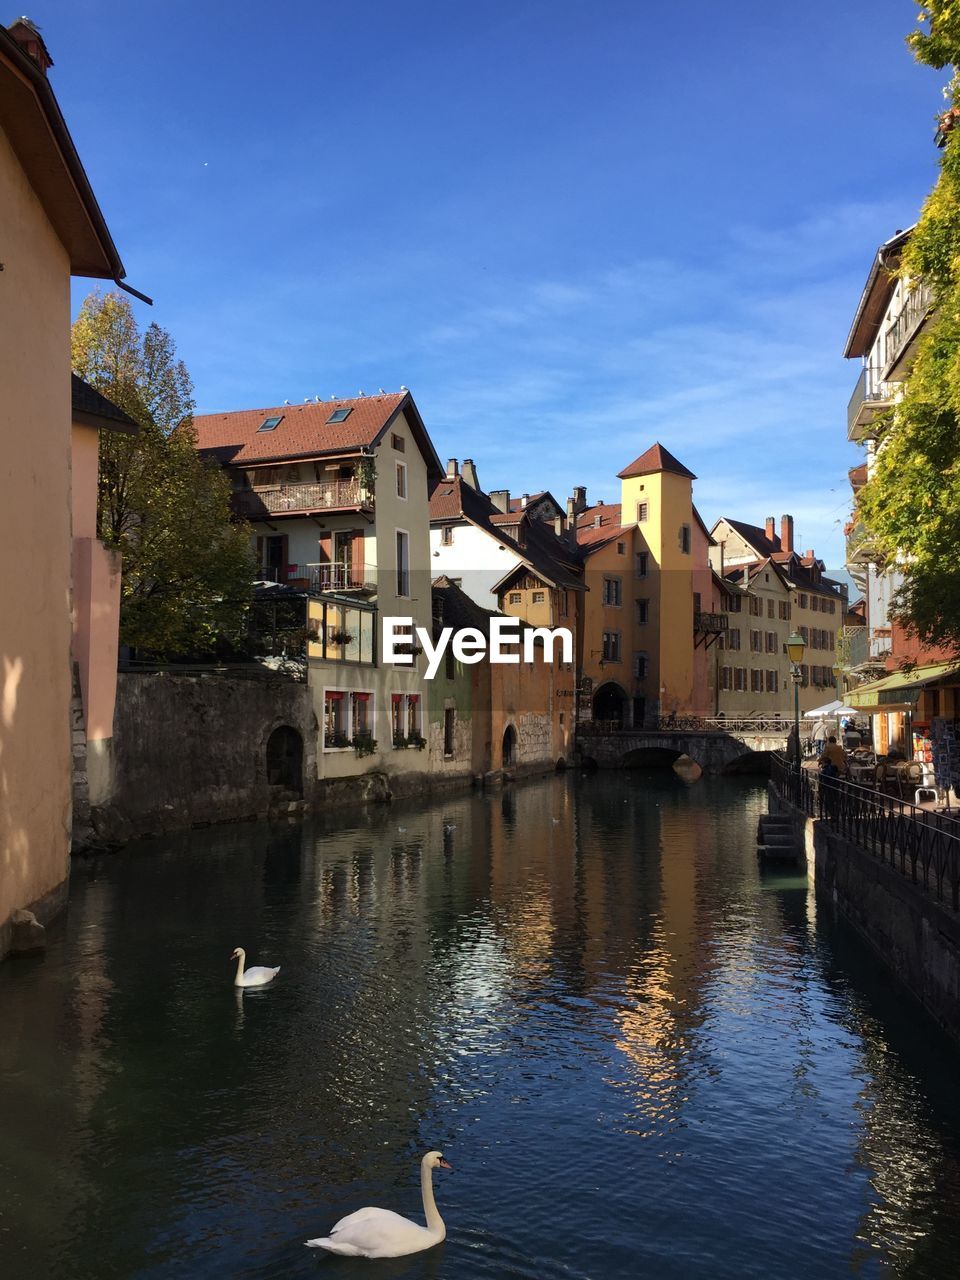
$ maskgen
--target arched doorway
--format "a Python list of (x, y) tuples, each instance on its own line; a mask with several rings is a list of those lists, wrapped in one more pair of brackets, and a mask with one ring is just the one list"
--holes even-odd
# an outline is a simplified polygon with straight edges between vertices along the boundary
[(508, 725), (504, 732), (502, 746), (502, 767), (507, 768), (512, 766), (516, 763), (518, 742), (516, 730), (513, 725)]
[(609, 723), (618, 728), (624, 727), (626, 720), (627, 697), (622, 688), (614, 682), (607, 682), (599, 687), (594, 696), (593, 703), (593, 714), (594, 720)]
[(269, 736), (266, 746), (266, 767), (268, 784), (294, 791), (301, 796), (303, 789), (303, 741), (299, 732), (290, 726), (283, 725), (276, 728)]

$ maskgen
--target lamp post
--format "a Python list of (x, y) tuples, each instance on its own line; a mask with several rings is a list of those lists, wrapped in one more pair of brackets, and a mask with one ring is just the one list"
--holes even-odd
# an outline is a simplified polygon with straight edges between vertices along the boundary
[(799, 691), (802, 678), (801, 666), (805, 650), (805, 642), (803, 637), (799, 632), (795, 631), (788, 637), (786, 645), (788, 658), (791, 664), (791, 673), (794, 686), (794, 721), (796, 748), (796, 768), (799, 773), (801, 765), (800, 742)]

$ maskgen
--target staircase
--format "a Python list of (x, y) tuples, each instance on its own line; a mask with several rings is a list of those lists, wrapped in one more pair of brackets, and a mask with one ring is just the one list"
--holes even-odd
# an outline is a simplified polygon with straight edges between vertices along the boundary
[(803, 864), (804, 856), (794, 823), (789, 816), (778, 814), (765, 814), (760, 817), (758, 825), (757, 844), (757, 855), (762, 865), (768, 863), (783, 863), (794, 866)]

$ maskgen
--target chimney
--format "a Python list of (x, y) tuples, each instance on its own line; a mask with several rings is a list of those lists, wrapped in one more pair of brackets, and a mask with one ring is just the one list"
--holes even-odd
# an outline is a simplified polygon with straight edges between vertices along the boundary
[(472, 459), (464, 459), (462, 465), (461, 474), (462, 478), (470, 487), (479, 492), (479, 487), (476, 469)]
[(457, 478), (459, 472), (458, 467), (458, 461), (456, 458), (452, 458), (447, 461), (446, 478), (451, 480)]
[(596, 529), (602, 526), (602, 515), (598, 513), (594, 518), (593, 524)]
[(564, 538), (566, 527), (566, 518), (562, 515), (554, 517), (554, 532), (557, 538), (560, 539)]
[(815, 558), (815, 551), (811, 549), (804, 552), (804, 559), (812, 562)]
[(497, 509), (503, 513), (509, 513), (510, 505), (510, 494), (508, 489), (490, 491), (489, 496), (490, 500)]
[(775, 521), (774, 517), (767, 517), (765, 524), (765, 533), (766, 537), (769, 541), (773, 541), (775, 537)]
[(566, 514), (567, 524), (571, 527), (575, 527), (578, 510), (575, 503), (575, 498), (572, 497), (567, 499), (566, 506)]
[(8, 29), (8, 33), (24, 52), (40, 69), (46, 75), (53, 62), (38, 29), (28, 17), (19, 17)]
[(781, 519), (781, 551), (788, 553), (793, 553), (794, 523), (793, 516), (784, 514)]
[(573, 500), (575, 513), (578, 514), (584, 510), (587, 505), (586, 495), (587, 491), (585, 486), (573, 487)]
[(529, 493), (524, 493), (521, 497), (521, 509), (526, 509), (529, 499)]

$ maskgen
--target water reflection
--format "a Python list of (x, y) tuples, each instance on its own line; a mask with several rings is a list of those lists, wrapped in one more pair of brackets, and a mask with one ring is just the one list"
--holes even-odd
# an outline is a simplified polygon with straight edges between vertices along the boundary
[[(300, 1276), (316, 1273), (318, 1262), (301, 1243), (364, 1202), (419, 1213), (416, 1160), (430, 1146), (447, 1149), (458, 1171), (437, 1190), (450, 1235), (437, 1252), (377, 1267), (386, 1276), (732, 1276), (879, 1274), (885, 1266), (915, 1277), (949, 1275), (959, 1244), (960, 1157), (953, 1057), (845, 931), (819, 911), (804, 877), (759, 876), (753, 840), (764, 793), (744, 782), (634, 775), (546, 781), (488, 797), (465, 796), (328, 818), (308, 828), (252, 824), (144, 844), (123, 857), (77, 864), (70, 917), (47, 957), (0, 968), (0, 1174), (9, 1193), (0, 1203), (0, 1272), (6, 1277)], [(279, 979), (264, 990), (233, 990), (230, 951), (241, 944), (256, 963), (281, 964)], [(324, 1258), (331, 1275), (356, 1264)]]

